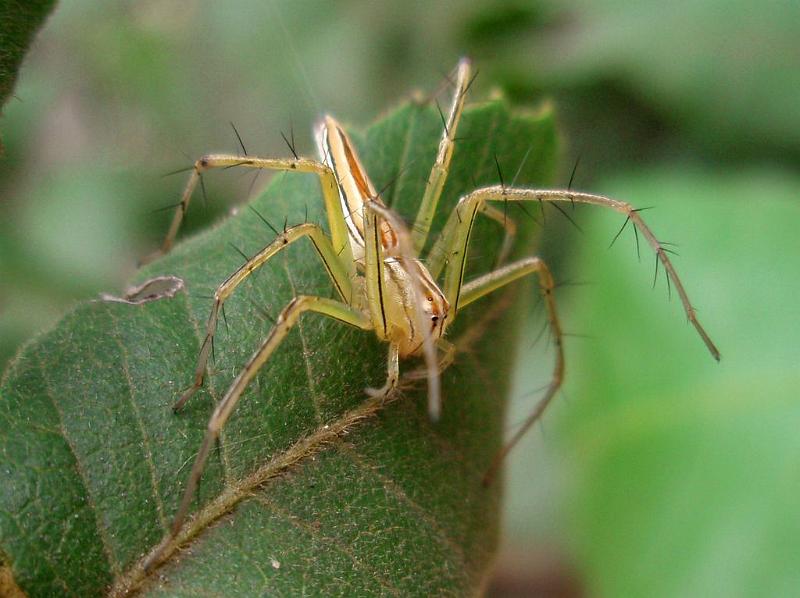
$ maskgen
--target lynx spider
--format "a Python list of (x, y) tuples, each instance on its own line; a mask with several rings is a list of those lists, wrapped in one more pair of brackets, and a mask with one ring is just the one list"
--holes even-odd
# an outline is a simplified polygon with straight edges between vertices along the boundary
[[(174, 407), (180, 409), (202, 385), (221, 307), (239, 285), (281, 250), (306, 237), (312, 242), (339, 296), (338, 300), (306, 295), (294, 297), (283, 309), (267, 337), (243, 367), (212, 414), (171, 529), (161, 547), (177, 535), (184, 522), (211, 449), (245, 389), (305, 311), (316, 312), (364, 330), (371, 330), (389, 345), (387, 382), (379, 389), (365, 389), (372, 396), (385, 396), (397, 386), (400, 358), (424, 356), (428, 382), (429, 415), (434, 422), (440, 415), (439, 373), (454, 360), (455, 347), (442, 337), (461, 309), (489, 293), (536, 272), (555, 343), (556, 359), (550, 384), (532, 412), (495, 458), (485, 480), (491, 479), (507, 453), (542, 414), (562, 383), (564, 368), (562, 333), (553, 296), (554, 280), (545, 262), (533, 256), (506, 265), (464, 284), (465, 266), (472, 224), (479, 213), (502, 224), (507, 232), (498, 263), (502, 264), (514, 234), (513, 225), (492, 202), (567, 202), (602, 206), (624, 214), (651, 245), (672, 282), (688, 318), (715, 359), (720, 359), (718, 350), (699, 321), (666, 251), (632, 205), (611, 198), (572, 190), (545, 190), (497, 185), (476, 189), (461, 198), (423, 264), (419, 256), (426, 243), (454, 151), (456, 134), (470, 82), (470, 62), (463, 58), (456, 67), (455, 89), (438, 150), (413, 227), (409, 229), (397, 215), (385, 206), (363, 167), (349, 136), (334, 118), (326, 114), (316, 128), (320, 161), (303, 158), (277, 159), (227, 154), (208, 154), (195, 163), (159, 255), (171, 249), (194, 190), (206, 170), (239, 166), (258, 169), (312, 173), (319, 176), (330, 234), (314, 223), (306, 223), (288, 228), (226, 279), (216, 290), (192, 385), (184, 392)], [(152, 566), (158, 562), (159, 550), (147, 560)], [(444, 273), (442, 286), (435, 282)]]

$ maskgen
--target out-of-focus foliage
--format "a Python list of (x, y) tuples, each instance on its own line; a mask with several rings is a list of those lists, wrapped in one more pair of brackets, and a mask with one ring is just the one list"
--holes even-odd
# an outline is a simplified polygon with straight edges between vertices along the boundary
[(4, 104), (12, 90), (17, 76), (19, 67), (34, 35), (54, 5), (55, 0), (22, 1), (16, 0), (5, 0), (0, 6), (0, 108)]
[[(678, 269), (724, 355), (719, 367), (705, 354), (674, 303), (668, 304), (663, 279), (651, 293), (652, 260), (644, 247), (640, 266), (628, 230), (610, 252), (605, 249), (621, 222), (584, 209), (576, 214), (584, 235), (547, 213), (545, 253), (559, 280), (590, 283), (558, 290), (566, 328), (585, 337), (568, 337), (568, 387), (543, 424), (544, 434), (531, 434), (512, 460), (507, 540), (498, 591), (521, 570), (529, 590), (533, 570), (547, 587), (587, 587), (595, 594), (728, 595), (790, 594), (797, 581), (789, 565), (799, 549), (789, 506), (797, 494), (798, 444), (789, 431), (800, 425), (792, 404), (798, 381), (792, 379), (797, 257), (797, 166), (800, 156), (800, 4), (709, 0), (679, 3), (567, 0), (449, 3), (270, 2), (118, 3), (81, 0), (60, 6), (38, 38), (0, 125), (8, 151), (0, 173), (0, 362), (6, 361), (21, 341), (56, 318), (72, 300), (122, 286), (133, 273), (135, 258), (153, 247), (167, 226), (167, 213), (151, 211), (177, 201), (183, 177), (158, 178), (207, 150), (237, 150), (228, 121), (235, 121), (251, 153), (287, 155), (279, 131), (293, 127), (300, 151), (311, 154), (310, 123), (325, 109), (350, 122), (366, 122), (413, 87), (431, 90), (463, 52), (476, 58), (478, 95), (498, 84), (520, 103), (553, 97), (567, 141), (561, 180), (564, 185), (579, 155), (575, 186), (621, 196), (639, 206), (658, 206), (645, 214), (659, 235), (679, 244)], [(203, 226), (246, 197), (250, 180), (230, 173), (208, 178), (209, 206), (190, 211), (188, 233)], [(550, 357), (541, 340), (521, 367), (511, 428), (522, 419), (548, 375)], [(541, 325), (531, 324), (531, 343)]]
[[(576, 294), (569, 307), (574, 326), (593, 330), (596, 339), (574, 345), (571, 395), (588, 397), (578, 409), (564, 414), (564, 446), (579, 481), (571, 505), (572, 543), (595, 596), (790, 596), (800, 587), (800, 520), (796, 515), (796, 497), (800, 487), (800, 456), (797, 352), (800, 324), (790, 307), (800, 292), (796, 227), (800, 214), (797, 193), (800, 177), (756, 168), (726, 177), (687, 165), (623, 172), (601, 184), (606, 192), (625, 197), (647, 197), (654, 205), (679, 205), (678, 211), (651, 211), (666, 239), (678, 241), (680, 255), (702, 258), (680, 260), (693, 300), (724, 352), (718, 368), (707, 359), (675, 303), (666, 304), (664, 279), (660, 276), (655, 293), (645, 289), (653, 273), (649, 258), (643, 266), (630, 257), (631, 232), (613, 255), (599, 262), (595, 252), (584, 251), (576, 265), (606, 290), (591, 300)], [(598, 246), (614, 223), (597, 221)]]
[[(654, 206), (675, 205), (678, 209), (655, 209), (647, 213), (665, 239), (678, 242), (679, 266), (700, 316), (713, 333), (724, 355), (718, 366), (709, 359), (674, 298), (670, 304), (662, 271), (652, 292), (653, 254), (642, 248), (642, 263), (636, 261), (633, 233), (626, 230), (611, 251), (604, 251), (621, 222), (606, 215), (594, 219), (571, 269), (596, 288), (595, 292), (574, 291), (562, 305), (570, 331), (591, 333), (591, 338), (569, 338), (570, 375), (565, 394), (572, 402), (558, 405), (558, 439), (547, 433), (544, 443), (558, 445), (557, 470), (551, 478), (551, 495), (543, 497), (539, 486), (537, 511), (552, 500), (563, 524), (552, 529), (579, 565), (592, 596), (785, 596), (800, 584), (800, 546), (794, 496), (800, 488), (800, 443), (796, 433), (800, 412), (796, 391), (800, 384), (796, 363), (800, 323), (789, 308), (800, 290), (796, 275), (798, 247), (794, 230), (800, 211), (795, 197), (800, 179), (769, 169), (749, 169), (733, 176), (682, 164), (624, 172), (597, 184), (607, 193), (622, 197), (646, 197)], [(518, 489), (510, 529), (531, 529), (523, 503), (539, 484), (540, 467), (518, 461), (510, 477)], [(521, 388), (534, 388), (538, 380), (523, 375)]]

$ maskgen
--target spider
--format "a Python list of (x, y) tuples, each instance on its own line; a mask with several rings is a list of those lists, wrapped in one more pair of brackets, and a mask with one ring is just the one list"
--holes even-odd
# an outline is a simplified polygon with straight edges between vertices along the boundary
[[(238, 374), (213, 412), (169, 534), (162, 547), (179, 533), (215, 442), (246, 388), (305, 312), (315, 312), (364, 330), (371, 330), (389, 346), (386, 383), (380, 388), (365, 389), (373, 397), (387, 396), (398, 384), (400, 358), (423, 356), (427, 373), (429, 418), (436, 421), (441, 409), (439, 374), (455, 359), (455, 346), (444, 338), (447, 327), (457, 318), (459, 311), (480, 298), (530, 274), (537, 274), (556, 348), (555, 365), (549, 385), (533, 411), (497, 455), (485, 479), (488, 483), (508, 452), (542, 414), (562, 383), (564, 368), (562, 334), (553, 293), (555, 281), (543, 259), (531, 256), (502, 266), (514, 235), (514, 227), (495, 202), (569, 202), (602, 206), (624, 214), (649, 242), (673, 283), (688, 317), (713, 356), (719, 360), (718, 350), (697, 319), (686, 292), (664, 248), (630, 204), (603, 196), (569, 190), (545, 190), (497, 185), (476, 189), (461, 198), (423, 263), (419, 256), (425, 246), (455, 148), (456, 133), (471, 80), (469, 59), (461, 59), (456, 69), (455, 90), (444, 124), (440, 145), (413, 226), (409, 227), (384, 204), (364, 168), (347, 133), (332, 116), (325, 116), (315, 130), (320, 161), (303, 158), (275, 159), (227, 154), (206, 154), (195, 163), (159, 254), (170, 251), (193, 193), (205, 170), (238, 166), (260, 169), (314, 173), (319, 177), (330, 233), (316, 224), (306, 223), (287, 228), (217, 287), (192, 383), (173, 407), (178, 411), (202, 386), (222, 306), (240, 284), (281, 250), (302, 239), (309, 238), (330, 278), (339, 299), (302, 295), (293, 298), (281, 311), (269, 333)], [(480, 213), (505, 227), (505, 239), (498, 260), (499, 268), (464, 284), (465, 266), (473, 223)], [(159, 554), (158, 550), (148, 561), (155, 565)]]

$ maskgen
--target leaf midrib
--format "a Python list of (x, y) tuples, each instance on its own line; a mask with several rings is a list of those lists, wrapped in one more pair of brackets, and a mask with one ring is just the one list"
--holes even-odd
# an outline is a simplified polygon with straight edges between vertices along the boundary
[[(166, 564), (176, 553), (178, 548), (192, 541), (213, 523), (232, 509), (245, 498), (251, 497), (253, 490), (304, 459), (318, 453), (321, 449), (359, 423), (375, 414), (389, 404), (397, 400), (399, 394), (387, 398), (369, 399), (356, 408), (349, 411), (332, 422), (318, 426), (313, 433), (298, 440), (285, 450), (277, 454), (266, 464), (233, 485), (227, 485), (217, 497), (192, 515), (184, 525), (181, 531), (165, 552), (166, 558), (159, 566)], [(150, 577), (156, 572), (157, 567), (153, 568), (149, 574), (144, 572), (143, 565), (149, 554), (132, 565), (128, 572), (119, 577), (109, 593), (111, 597), (125, 596), (139, 588)]]

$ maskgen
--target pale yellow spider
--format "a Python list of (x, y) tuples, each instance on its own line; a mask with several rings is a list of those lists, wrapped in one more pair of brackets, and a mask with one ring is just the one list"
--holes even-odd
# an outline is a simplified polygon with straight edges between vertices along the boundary
[[(320, 161), (301, 158), (273, 159), (236, 155), (205, 155), (196, 162), (160, 253), (170, 250), (202, 171), (235, 166), (318, 174), (328, 219), (329, 234), (316, 224), (306, 223), (288, 228), (229, 277), (216, 290), (193, 381), (174, 406), (178, 410), (202, 386), (220, 312), (225, 301), (244, 280), (281, 250), (300, 239), (308, 238), (316, 249), (339, 297), (338, 301), (317, 296), (296, 296), (283, 309), (265, 340), (238, 374), (213, 413), (168, 537), (161, 543), (162, 548), (177, 535), (186, 516), (211, 449), (245, 389), (305, 311), (316, 312), (364, 330), (372, 330), (389, 345), (387, 380), (381, 389), (366, 389), (371, 396), (390, 394), (399, 381), (399, 359), (421, 354), (426, 362), (430, 418), (436, 421), (440, 412), (439, 373), (454, 360), (454, 346), (442, 337), (461, 309), (480, 298), (528, 274), (537, 273), (555, 343), (557, 359), (550, 384), (534, 410), (496, 457), (486, 479), (490, 479), (506, 454), (541, 415), (561, 384), (564, 370), (562, 334), (553, 297), (554, 281), (545, 263), (539, 257), (529, 257), (501, 267), (467, 284), (463, 282), (471, 229), (479, 212), (497, 221), (506, 227), (506, 239), (498, 263), (502, 263), (515, 229), (490, 202), (567, 202), (599, 205), (620, 212), (637, 227), (655, 251), (673, 283), (688, 317), (715, 358), (720, 354), (697, 319), (687, 295), (664, 249), (630, 204), (602, 196), (568, 190), (547, 190), (494, 186), (477, 189), (461, 198), (423, 264), (418, 256), (425, 245), (453, 155), (456, 133), (470, 81), (470, 62), (463, 58), (457, 66), (455, 91), (434, 164), (413, 226), (410, 231), (398, 216), (385, 206), (363, 167), (347, 134), (334, 118), (326, 115), (316, 130)], [(147, 566), (158, 564), (160, 549), (149, 557)], [(442, 286), (435, 283), (443, 273)]]

